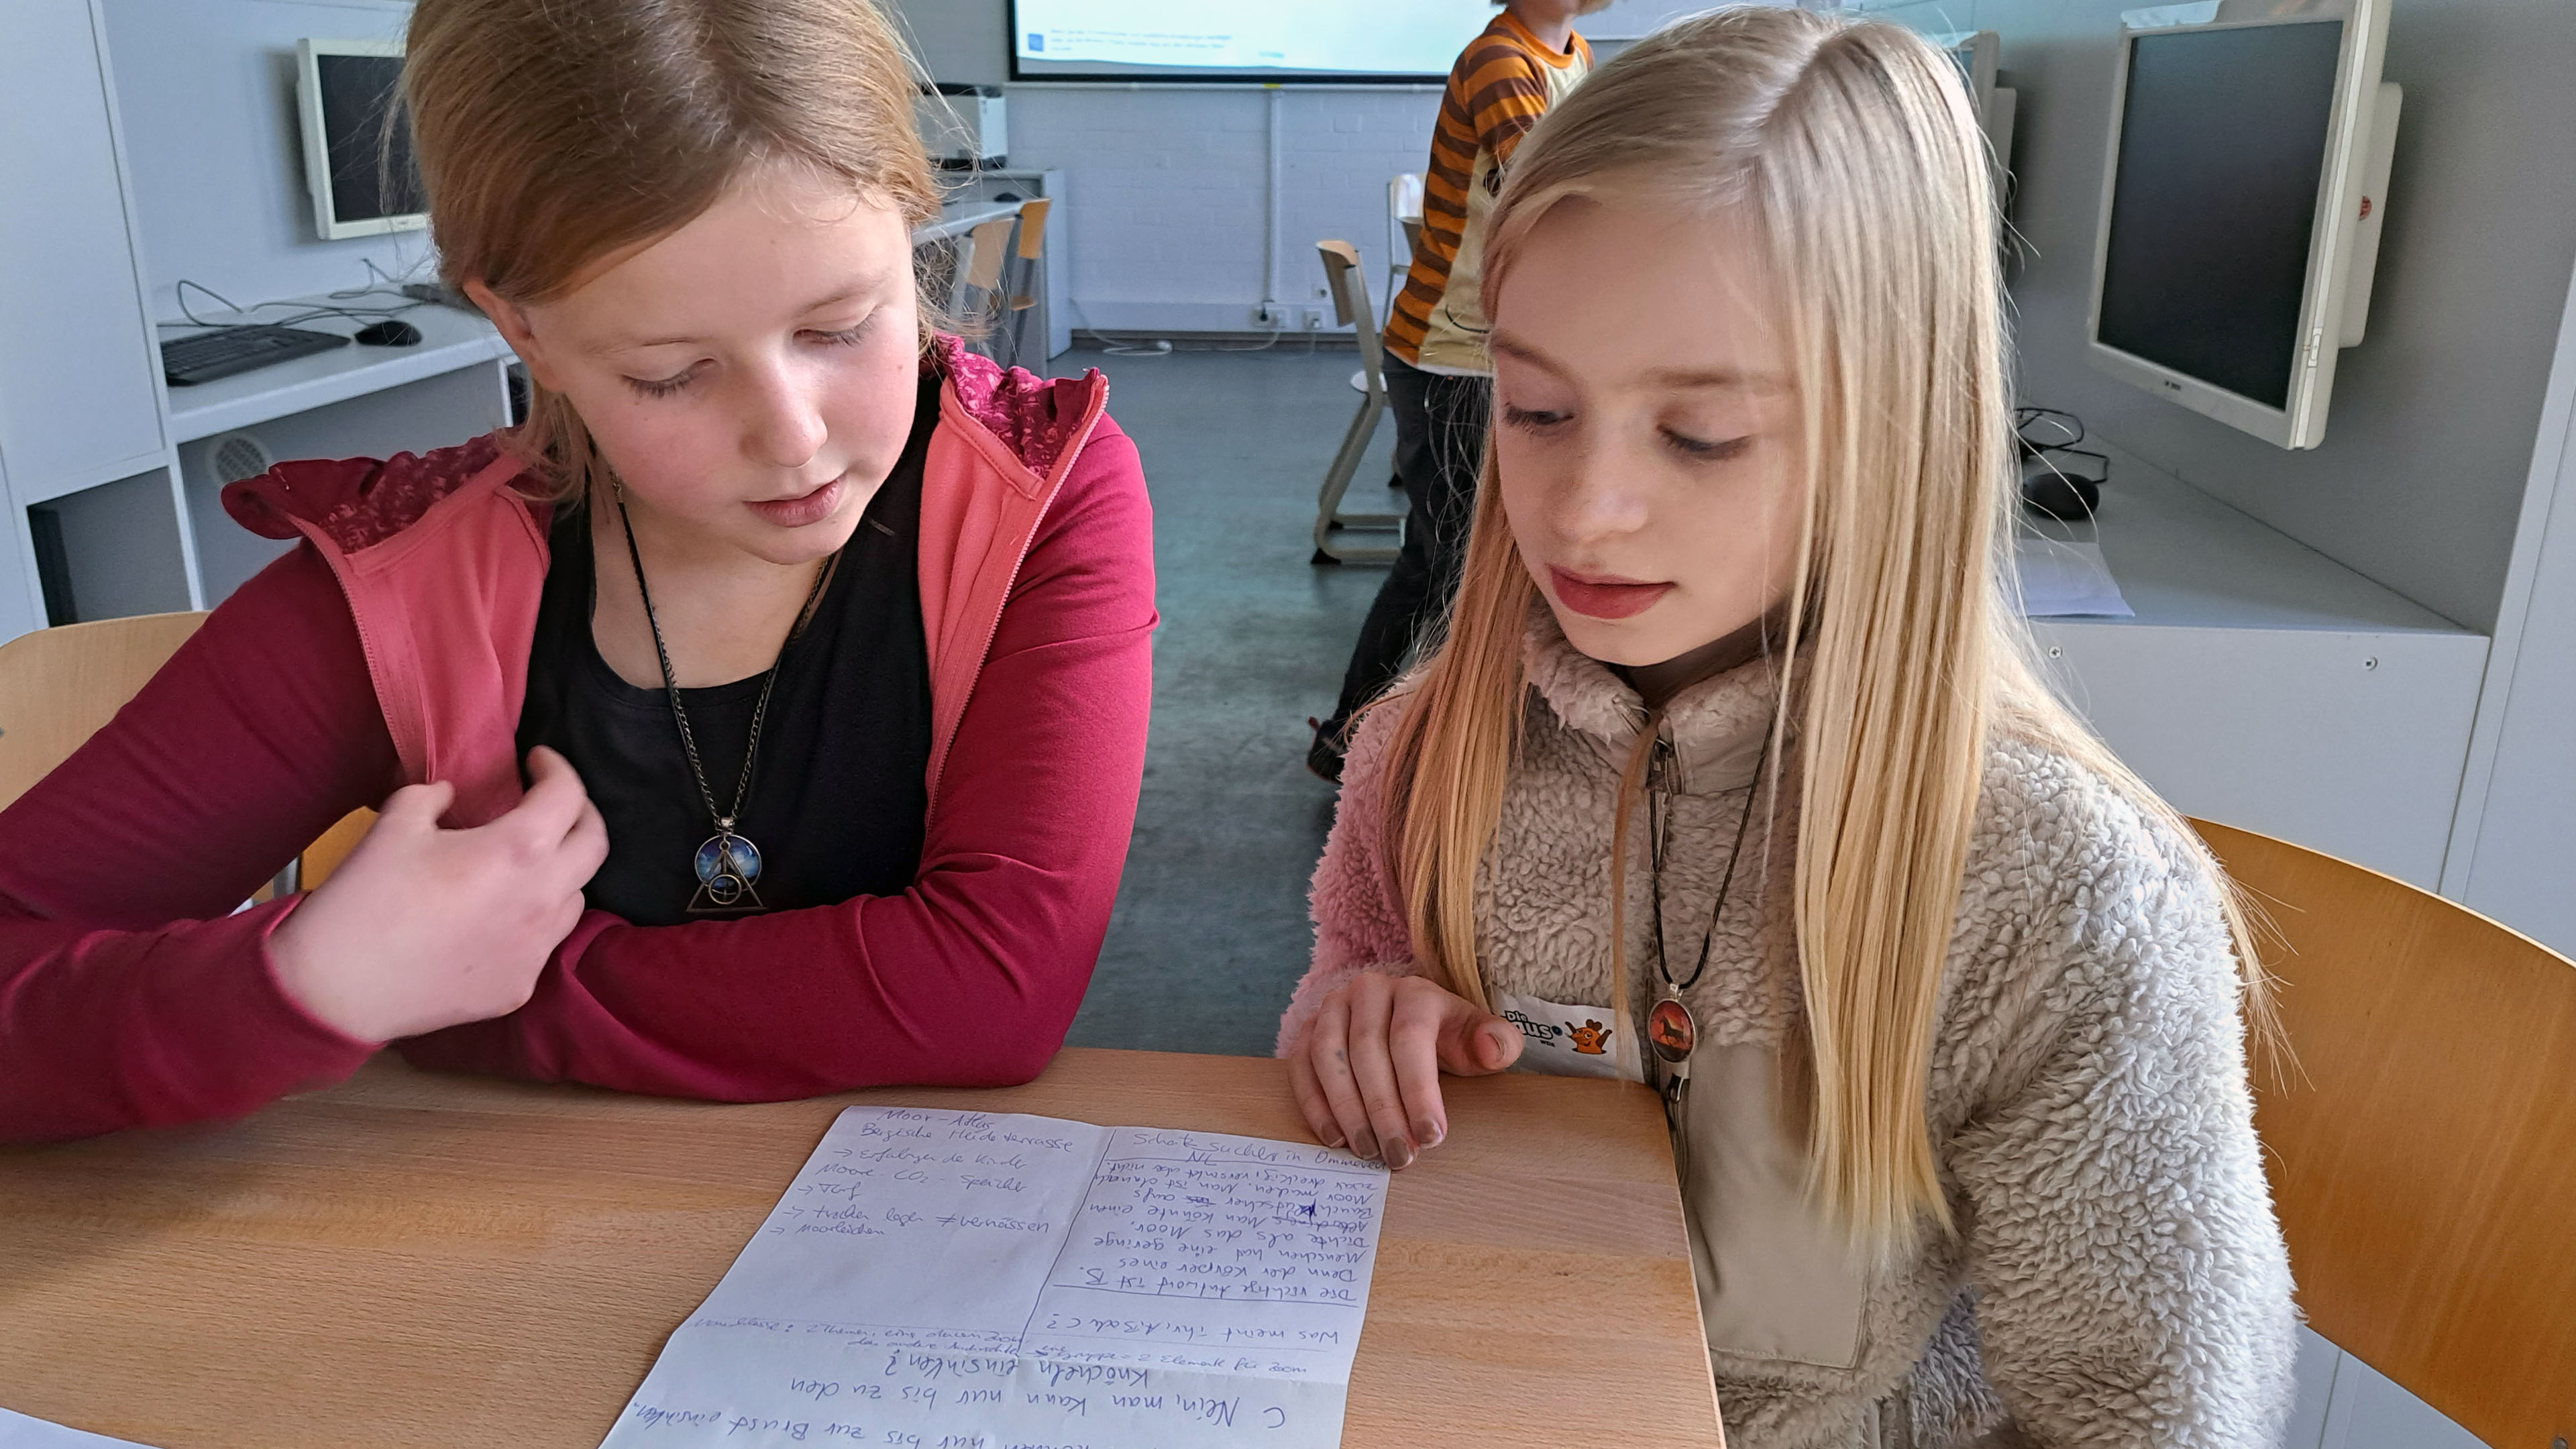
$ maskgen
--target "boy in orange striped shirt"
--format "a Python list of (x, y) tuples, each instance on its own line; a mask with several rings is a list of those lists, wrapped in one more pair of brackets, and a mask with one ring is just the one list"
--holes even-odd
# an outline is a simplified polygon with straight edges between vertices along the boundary
[(1512, 0), (1462, 53), (1449, 75), (1425, 173), (1423, 225), (1405, 285), (1392, 303), (1384, 334), (1386, 385), (1396, 428), (1396, 471), (1410, 501), (1403, 546), (1364, 623), (1333, 715), (1319, 724), (1307, 761), (1317, 774), (1338, 781), (1349, 717), (1397, 677), (1423, 628), (1445, 611), (1456, 580), (1488, 423), (1491, 365), (1484, 346), (1485, 322), (1478, 296), (1483, 226), (1513, 151), (1548, 108), (1580, 82), (1591, 66), (1590, 46), (1571, 28), (1575, 17), (1601, 9), (1609, 0)]

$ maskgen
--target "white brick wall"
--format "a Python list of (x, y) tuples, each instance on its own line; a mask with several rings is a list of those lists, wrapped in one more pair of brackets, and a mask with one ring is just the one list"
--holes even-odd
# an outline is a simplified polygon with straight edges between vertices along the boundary
[(1070, 194), (1064, 218), (1077, 322), (1112, 331), (1242, 331), (1252, 327), (1253, 308), (1264, 300), (1321, 306), (1322, 273), (1312, 245), (1326, 238), (1352, 241), (1368, 264), (1373, 303), (1382, 313), (1387, 264), (1386, 183), (1396, 173), (1423, 169), (1439, 98), (1437, 93), (1280, 90), (1282, 243), (1277, 278), (1265, 278), (1270, 91), (1122, 89), (1011, 86), (1010, 159), (1013, 166), (1064, 167)]
[[(1383, 316), (1387, 271), (1386, 182), (1397, 173), (1423, 169), (1440, 96), (1424, 90), (1282, 90), (1281, 248), (1276, 278), (1264, 278), (1268, 175), (1266, 92), (1259, 89), (1096, 89), (1010, 85), (1010, 159), (1014, 166), (1062, 166), (1070, 195), (1059, 224), (1071, 267), (1075, 323), (1118, 332), (1249, 330), (1258, 302), (1325, 306), (1313, 243), (1328, 237), (1351, 241), (1366, 261), (1374, 308)], [(1003, 83), (1008, 71), (1003, 0), (891, 0), (928, 72), (941, 81)], [(1607, 37), (1641, 34), (1671, 16), (1702, 8), (1701, 0), (1618, 0), (1580, 25), (1588, 35)]]

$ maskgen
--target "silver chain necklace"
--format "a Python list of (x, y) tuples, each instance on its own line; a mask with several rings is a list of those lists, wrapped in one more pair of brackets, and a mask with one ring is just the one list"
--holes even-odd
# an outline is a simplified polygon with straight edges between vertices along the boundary
[[(716, 832), (696, 849), (692, 865), (699, 886), (687, 909), (697, 914), (758, 912), (766, 909), (754, 890), (764, 868), (758, 846), (734, 829), (748, 800), (765, 716), (784, 655), (786, 640), (766, 673), (755, 707), (731, 811), (719, 811), (707, 780), (651, 598), (621, 484), (614, 484), (614, 493), (623, 533), (675, 723), (692, 776)], [(833, 568), (829, 558), (819, 570), (788, 637), (791, 641), (810, 615)]]

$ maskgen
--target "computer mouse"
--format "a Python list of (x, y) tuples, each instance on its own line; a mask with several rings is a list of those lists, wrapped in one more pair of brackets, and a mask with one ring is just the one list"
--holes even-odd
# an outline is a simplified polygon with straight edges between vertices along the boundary
[(423, 339), (423, 334), (414, 324), (397, 319), (388, 319), (367, 326), (355, 333), (355, 340), (362, 345), (381, 347), (406, 347), (419, 344)]
[(2100, 506), (2101, 480), (2062, 470), (2044, 458), (2034, 457), (2024, 460), (2020, 487), (2022, 504), (2034, 513), (2065, 522), (2090, 521)]

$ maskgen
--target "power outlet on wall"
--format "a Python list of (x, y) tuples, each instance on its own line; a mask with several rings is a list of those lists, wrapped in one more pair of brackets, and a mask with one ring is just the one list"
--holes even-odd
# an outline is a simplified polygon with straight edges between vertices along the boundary
[(1323, 330), (1328, 323), (1324, 309), (1313, 307), (1300, 308), (1300, 325), (1303, 330), (1312, 331)]
[(1253, 321), (1256, 326), (1276, 330), (1288, 327), (1287, 309), (1277, 304), (1265, 301), (1253, 308)]

